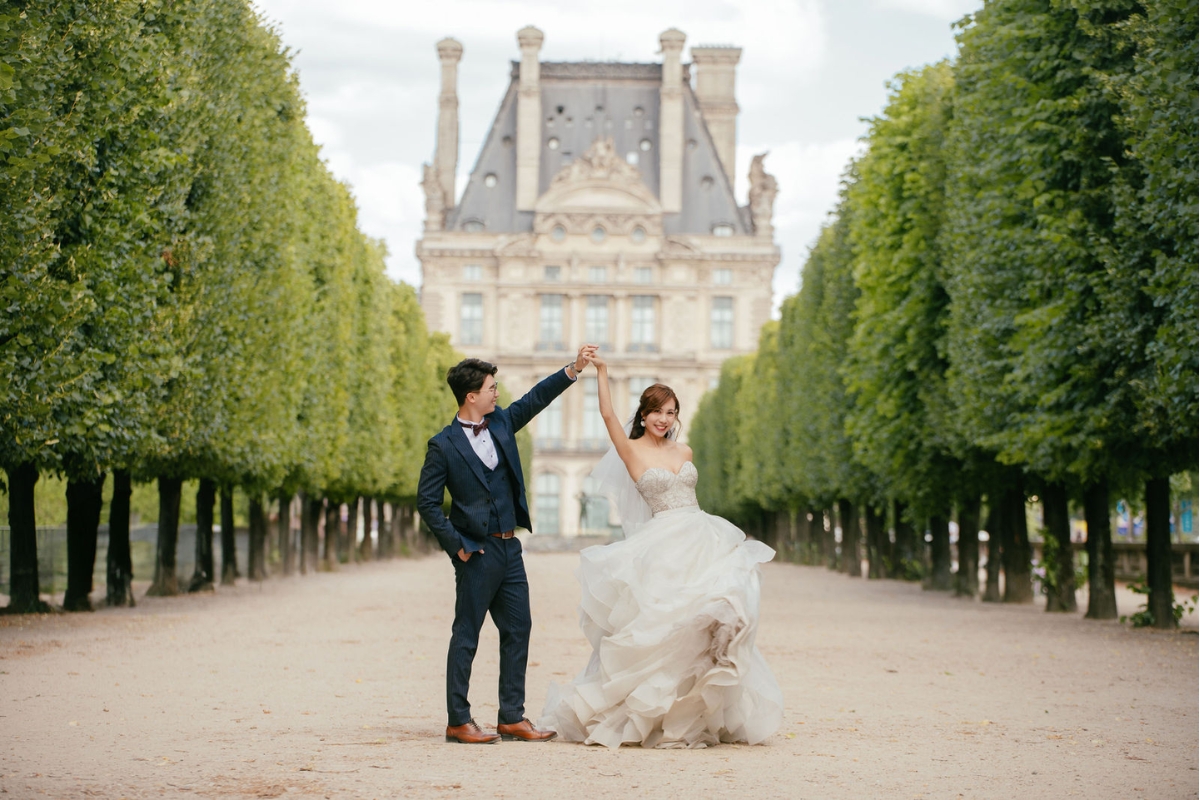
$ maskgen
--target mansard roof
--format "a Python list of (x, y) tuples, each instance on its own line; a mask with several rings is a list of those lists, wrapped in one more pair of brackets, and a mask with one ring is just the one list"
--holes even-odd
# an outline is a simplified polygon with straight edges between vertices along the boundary
[[(635, 165), (646, 188), (659, 198), (659, 102), (662, 66), (657, 63), (578, 62), (541, 62), (539, 73), (542, 107), (541, 152), (539, 162), (539, 196), (544, 194), (559, 171), (584, 154), (597, 139), (612, 137), (618, 152)], [(532, 231), (534, 213), (516, 211), (516, 135), (519, 62), (513, 62), (509, 85), (459, 203), (447, 216), (446, 229), (461, 230), (470, 222), (482, 223), (484, 231), (503, 233)], [(717, 224), (730, 224), (739, 235), (751, 233), (747, 210), (739, 208), (691, 89), (686, 65), (684, 71), (684, 107), (683, 200), (681, 213), (663, 214), (663, 227), (666, 234), (709, 234)]]

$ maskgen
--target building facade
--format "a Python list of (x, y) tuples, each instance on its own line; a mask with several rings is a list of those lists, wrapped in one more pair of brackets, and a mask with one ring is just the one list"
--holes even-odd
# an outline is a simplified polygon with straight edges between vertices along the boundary
[[(515, 397), (572, 358), (581, 342), (599, 343), (608, 360), (616, 409), (625, 418), (633, 412), (642, 389), (655, 382), (669, 384), (680, 397), (684, 429), (702, 394), (715, 385), (724, 359), (755, 350), (760, 328), (771, 315), (773, 273), (781, 257), (770, 224), (777, 185), (757, 155), (751, 164), (749, 203), (739, 207), (734, 196), (737, 106), (734, 88), (740, 48), (692, 47), (690, 65), (682, 62), (685, 34), (673, 29), (661, 34), (662, 63), (540, 62), (543, 33), (529, 26), (518, 32), (521, 61), (512, 63), (511, 82), (458, 203), (454, 178), (458, 163), (457, 68), (464, 48), (452, 38), (437, 43), (442, 75), (434, 162), (425, 166), (426, 230), (415, 248), (422, 267), (421, 301), (430, 328), (447, 332), (459, 351), (500, 365), (499, 379)], [(535, 533), (570, 535), (605, 531), (616, 523), (603, 499), (594, 495), (586, 477), (607, 445), (594, 372), (590, 372), (533, 421), (534, 460), (530, 484)]]

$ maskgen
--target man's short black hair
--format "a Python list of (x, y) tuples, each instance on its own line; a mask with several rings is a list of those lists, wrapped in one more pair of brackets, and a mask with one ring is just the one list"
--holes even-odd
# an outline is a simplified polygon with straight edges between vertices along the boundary
[(469, 393), (478, 392), (482, 389), (485, 379), (488, 375), (495, 376), (498, 370), (497, 366), (483, 360), (474, 358), (468, 358), (458, 363), (447, 372), (446, 379), (460, 407), (464, 404)]

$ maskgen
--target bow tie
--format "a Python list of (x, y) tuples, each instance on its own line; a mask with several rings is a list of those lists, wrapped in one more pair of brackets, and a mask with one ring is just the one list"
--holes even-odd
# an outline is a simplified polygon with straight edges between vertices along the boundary
[(472, 423), (459, 420), (459, 424), (465, 429), (470, 429), (475, 437), (478, 435), (489, 427), (489, 420), (485, 417), (480, 423)]

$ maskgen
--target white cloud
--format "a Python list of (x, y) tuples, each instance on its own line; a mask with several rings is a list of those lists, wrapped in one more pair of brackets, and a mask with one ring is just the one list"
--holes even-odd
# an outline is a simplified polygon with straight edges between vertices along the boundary
[(849, 162), (861, 149), (861, 143), (851, 138), (827, 143), (789, 141), (767, 145), (746, 144), (738, 147), (738, 161), (748, 166), (754, 154), (770, 151), (764, 163), (767, 172), (775, 176), (779, 185), (774, 212), (775, 238), (782, 251), (782, 260), (776, 272), (774, 283), (774, 306), (777, 311), (784, 297), (798, 291), (800, 270), (823, 224), (836, 204), (842, 174)]
[(446, 35), (459, 39), (470, 53), (471, 43), (501, 41), (516, 54), (515, 32), (525, 24), (534, 24), (547, 35), (542, 54), (543, 60), (581, 60), (585, 59), (656, 60), (659, 33), (674, 26), (688, 34), (690, 44), (732, 42), (752, 47), (757, 57), (801, 67), (818, 63), (822, 51), (821, 4), (818, 0), (757, 0), (753, 2), (730, 2), (726, 0), (662, 0), (650, 4), (642, 0), (607, 0), (603, 3), (553, 3), (530, 0), (444, 0), (438, 3), (367, 0), (331, 4), (324, 0), (260, 0), (257, 4), (267, 18), (284, 20), (286, 36), (295, 20), (304, 19), (323, 26), (334, 20), (366, 29), (391, 31), (409, 38), (429, 40), (432, 60), (432, 43)]
[(983, 0), (875, 0), (878, 7), (893, 8), (938, 18), (945, 18), (955, 20), (980, 8)]

